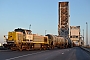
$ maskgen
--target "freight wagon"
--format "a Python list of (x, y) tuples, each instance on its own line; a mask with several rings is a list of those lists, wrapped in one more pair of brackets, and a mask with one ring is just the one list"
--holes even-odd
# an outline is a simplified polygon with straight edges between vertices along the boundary
[(56, 36), (54, 35), (48, 34), (45, 36), (48, 36), (49, 42), (51, 39), (51, 45), (55, 46), (53, 47), (62, 48), (66, 48), (71, 47), (72, 43), (71, 40), (67, 39), (66, 39), (63, 37)]

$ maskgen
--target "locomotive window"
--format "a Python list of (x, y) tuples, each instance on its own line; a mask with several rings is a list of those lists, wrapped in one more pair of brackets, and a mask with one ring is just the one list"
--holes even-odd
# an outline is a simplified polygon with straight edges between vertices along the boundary
[(30, 30), (26, 30), (27, 34), (29, 34), (30, 35), (32, 31)]
[(30, 35), (30, 32), (27, 33)]
[(30, 32), (27, 33), (30, 34)]
[(26, 33), (29, 34), (29, 32)]
[(75, 37), (78, 38), (78, 36)]
[(72, 36), (69, 37), (72, 38)]

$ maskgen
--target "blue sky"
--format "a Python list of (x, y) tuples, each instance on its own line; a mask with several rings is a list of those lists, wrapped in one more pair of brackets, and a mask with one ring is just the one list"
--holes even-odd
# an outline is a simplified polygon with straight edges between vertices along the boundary
[[(47, 33), (56, 34), (57, 36), (58, 32), (58, 2), (61, 1), (69, 1), (69, 8), (70, 12), (69, 10), (70, 18), (70, 25), (76, 26), (79, 25), (81, 26), (81, 35), (82, 33), (82, 29), (86, 30), (85, 27), (86, 29), (86, 24), (84, 23), (88, 22), (88, 27), (90, 24), (90, 0), (0, 0), (0, 42), (3, 42), (4, 40), (3, 35), (5, 35), (9, 32), (7, 31), (13, 31), (15, 27), (16, 28), (19, 27), (28, 29), (30, 24), (31, 24), (31, 29), (33, 32), (31, 33), (37, 33), (41, 35), (44, 35), (45, 34), (45, 30), (47, 30), (46, 34)], [(89, 35), (90, 37), (90, 33), (89, 31)], [(89, 30), (90, 32), (90, 27)]]

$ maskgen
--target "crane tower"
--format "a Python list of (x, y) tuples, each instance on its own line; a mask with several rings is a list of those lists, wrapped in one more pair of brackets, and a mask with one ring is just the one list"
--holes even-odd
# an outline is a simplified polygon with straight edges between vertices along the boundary
[(59, 13), (58, 18), (59, 18), (58, 21), (59, 19), (58, 24), (58, 35), (66, 38), (67, 37), (68, 39), (69, 35), (69, 2), (59, 2), (58, 5), (59, 3), (58, 8), (58, 15)]

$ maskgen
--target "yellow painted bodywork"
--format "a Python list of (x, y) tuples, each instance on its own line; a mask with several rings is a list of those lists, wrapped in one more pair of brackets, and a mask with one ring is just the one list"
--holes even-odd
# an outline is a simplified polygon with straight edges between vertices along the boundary
[(12, 41), (16, 40), (16, 32), (8, 32), (8, 40)]
[[(17, 32), (11, 31), (13, 32), (8, 32), (8, 41), (11, 41), (9, 42), (14, 41), (15, 44), (18, 44), (22, 42), (23, 43), (30, 43), (30, 41), (22, 41), (24, 40), (24, 36), (22, 32)], [(49, 44), (49, 41), (47, 36), (42, 36), (34, 35), (36, 36), (33, 35), (32, 39), (33, 37), (32, 41), (34, 41), (32, 43), (36, 44), (34, 43), (45, 44)]]
[[(38, 37), (39, 39), (39, 40), (35, 38), (32, 39), (36, 41), (33, 41), (33, 43), (42, 44), (49, 44), (49, 41), (47, 36), (42, 36)], [(34, 37), (35, 37), (35, 36), (34, 35)]]
[(17, 44), (23, 41), (23, 34), (20, 32), (8, 32), (8, 41), (14, 41), (15, 44)]

